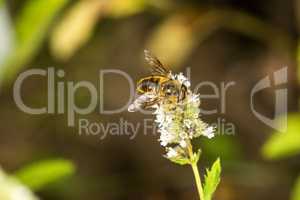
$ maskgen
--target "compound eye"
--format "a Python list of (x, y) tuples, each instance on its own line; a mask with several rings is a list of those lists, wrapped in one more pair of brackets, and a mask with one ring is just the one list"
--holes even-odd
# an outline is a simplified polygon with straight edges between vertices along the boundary
[(149, 83), (148, 88), (150, 91), (154, 91), (156, 87), (157, 86), (153, 83)]

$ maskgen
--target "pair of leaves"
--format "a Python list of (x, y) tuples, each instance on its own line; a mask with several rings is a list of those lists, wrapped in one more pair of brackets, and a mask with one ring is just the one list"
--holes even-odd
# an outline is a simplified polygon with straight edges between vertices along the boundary
[(216, 190), (217, 187), (220, 182), (221, 178), (220, 179), (221, 171), (221, 165), (219, 157), (213, 164), (211, 168), (212, 169), (207, 169), (206, 172), (204, 183), (203, 191), (204, 193), (204, 200), (211, 200), (213, 195)]

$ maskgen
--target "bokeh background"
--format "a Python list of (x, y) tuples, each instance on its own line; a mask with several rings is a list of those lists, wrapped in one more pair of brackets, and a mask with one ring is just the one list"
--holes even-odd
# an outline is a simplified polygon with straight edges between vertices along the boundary
[[(203, 151), (199, 167), (202, 173), (218, 157), (222, 158), (222, 179), (215, 195), (216, 200), (246, 200), (251, 199), (300, 200), (300, 156), (299, 69), (297, 60), (300, 22), (300, 2), (296, 0), (272, 0), (268, 1), (250, 0), (188, 0), (184, 1), (160, 0), (25, 0), (0, 0), (0, 164), (7, 177), (13, 177), (34, 192), (40, 199), (51, 200), (62, 200), (103, 199), (107, 200), (132, 199), (158, 200), (177, 199), (198, 199), (190, 167), (177, 166), (163, 157), (163, 149), (159, 146), (157, 134), (139, 134), (132, 140), (126, 135), (110, 135), (103, 140), (93, 135), (78, 135), (77, 119), (83, 118), (99, 123), (119, 122), (120, 118), (136, 124), (154, 116), (127, 112), (111, 115), (105, 115), (98, 112), (98, 108), (88, 115), (76, 115), (75, 127), (67, 127), (67, 114), (30, 115), (23, 112), (17, 107), (13, 99), (13, 84), (20, 73), (33, 68), (45, 69), (52, 67), (65, 70), (65, 77), (58, 81), (91, 81), (96, 87), (99, 83), (99, 69), (119, 69), (129, 74), (135, 80), (148, 74), (148, 67), (143, 58), (143, 49), (149, 49), (175, 72), (185, 71), (186, 67), (190, 67), (192, 86), (202, 81), (210, 81), (219, 86), (221, 82), (236, 82), (235, 86), (228, 89), (226, 99), (226, 112), (202, 117), (206, 121), (212, 123), (221, 118), (235, 125), (235, 135), (229, 135), (221, 131), (213, 140), (202, 138), (195, 142)], [(284, 133), (278, 133), (256, 118), (250, 108), (250, 91), (258, 81), (284, 66), (288, 66), (288, 83), (278, 88), (288, 88), (288, 130)], [(108, 109), (121, 107), (129, 99), (128, 82), (117, 76), (111, 76), (105, 80), (104, 93), (104, 106)], [(22, 84), (22, 95), (26, 103), (37, 107), (44, 106), (47, 101), (47, 80), (42, 77), (31, 77)], [(255, 99), (255, 107), (262, 114), (270, 117), (274, 116), (275, 91), (278, 87), (273, 86), (258, 93)], [(204, 99), (202, 103), (203, 109), (220, 109), (220, 99)], [(87, 91), (83, 89), (76, 96), (76, 103), (83, 107), (87, 105), (90, 99)], [(212, 94), (211, 88), (201, 88), (201, 94)], [(11, 190), (4, 190), (6, 182), (0, 183), (0, 194)]]

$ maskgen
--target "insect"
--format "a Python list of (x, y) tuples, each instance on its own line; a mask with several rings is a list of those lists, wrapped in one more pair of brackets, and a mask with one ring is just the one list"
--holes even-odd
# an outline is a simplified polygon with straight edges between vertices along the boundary
[(162, 63), (155, 57), (149, 51), (145, 50), (145, 58), (152, 68), (152, 72), (151, 75), (141, 79), (137, 83), (136, 93), (140, 96), (129, 106), (128, 111), (133, 112), (139, 109), (149, 110), (153, 109), (153, 106), (163, 101), (167, 101), (169, 103), (176, 103), (184, 100), (187, 94), (187, 87), (179, 81), (176, 77), (172, 75), (171, 71), (166, 69)]

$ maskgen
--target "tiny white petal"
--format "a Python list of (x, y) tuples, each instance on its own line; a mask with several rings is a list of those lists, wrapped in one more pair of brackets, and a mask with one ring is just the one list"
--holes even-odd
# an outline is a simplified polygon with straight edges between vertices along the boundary
[(168, 150), (166, 155), (168, 159), (169, 158), (172, 158), (178, 156), (178, 152), (172, 148), (168, 148), (167, 150)]
[(181, 142), (179, 143), (182, 148), (185, 148), (187, 145), (186, 141), (182, 140), (183, 141), (179, 141)]
[(203, 131), (203, 135), (210, 139), (214, 137), (215, 136), (214, 133), (214, 127), (211, 126), (207, 128)]
[(192, 124), (192, 121), (188, 119), (184, 119), (184, 124), (187, 128), (191, 128)]
[(191, 85), (190, 81), (187, 80), (183, 82), (183, 83), (188, 89)]
[(166, 146), (167, 146), (168, 143), (164, 142), (166, 141), (162, 141), (160, 142), (161, 146), (165, 147)]

